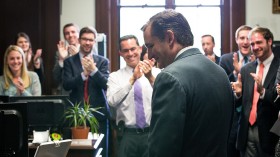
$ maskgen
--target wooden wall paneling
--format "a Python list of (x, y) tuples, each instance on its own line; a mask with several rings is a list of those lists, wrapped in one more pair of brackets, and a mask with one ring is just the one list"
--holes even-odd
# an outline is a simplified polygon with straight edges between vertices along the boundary
[(52, 70), (56, 61), (54, 59), (56, 54), (57, 48), (57, 44), (60, 39), (60, 4), (61, 6), (60, 1), (54, 0), (48, 0), (46, 1), (42, 1), (42, 7), (41, 5), (42, 11), (42, 21), (40, 22), (42, 31), (42, 35), (40, 39), (42, 43), (43, 50), (43, 54), (42, 55), (44, 60), (45, 76), (45, 81), (44, 83), (45, 87), (44, 89), (44, 93), (49, 95), (52, 94), (52, 89), (53, 89), (57, 88), (53, 80)]
[(119, 23), (119, 15), (117, 7), (117, 0), (96, 0), (96, 27), (97, 31), (101, 33), (105, 33), (107, 38), (107, 55), (110, 61), (110, 69), (111, 71), (115, 71), (119, 69), (120, 62), (118, 52), (118, 45), (119, 31), (118, 27)]
[(245, 4), (246, 4), (244, 0), (223, 0), (224, 4), (223, 4), (221, 12), (222, 18), (221, 22), (222, 26), (221, 38), (222, 43), (221, 50), (222, 54), (227, 53), (238, 50), (238, 48), (235, 41), (235, 32), (238, 27), (245, 24), (245, 8), (246, 8)]
[(51, 94), (51, 86), (52, 88), (51, 80), (52, 76), (51, 69), (53, 68), (54, 56), (56, 49), (56, 44), (59, 39), (59, 29), (60, 17), (59, 10), (60, 6), (59, 1), (55, 0), (50, 0), (46, 1), (42, 0), (1, 0), (0, 3), (1, 9), (0, 16), (1, 21), (0, 30), (0, 56), (1, 70), (3, 67), (3, 63), (4, 51), (9, 45), (14, 44), (14, 38), (18, 32), (26, 32), (30, 37), (33, 50), (34, 51), (39, 48), (43, 48), (43, 57), (45, 68), (45, 82), (42, 84), (43, 94)]

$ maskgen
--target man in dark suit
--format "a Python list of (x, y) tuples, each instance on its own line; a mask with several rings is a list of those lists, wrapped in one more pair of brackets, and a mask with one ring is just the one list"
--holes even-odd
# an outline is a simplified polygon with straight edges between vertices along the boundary
[(193, 42), (193, 35), (187, 21), (183, 15), (173, 10), (168, 9), (153, 16), (142, 29), (144, 33), (145, 44), (148, 49), (149, 58), (155, 58), (159, 67), (164, 69), (157, 77), (154, 84), (154, 89), (152, 99), (152, 115), (148, 142), (149, 156), (154, 157), (227, 157), (227, 145), (233, 109), (233, 94), (227, 77), (223, 69), (208, 59), (196, 48), (192, 48)]
[(52, 72), (54, 81), (57, 85), (57, 89), (55, 90), (53, 94), (60, 95), (69, 95), (70, 91), (65, 91), (62, 86), (63, 64), (63, 63), (65, 59), (78, 53), (80, 45), (79, 42), (78, 37), (79, 39), (79, 30), (80, 30), (79, 26), (73, 23), (69, 23), (65, 25), (64, 24), (63, 31), (64, 38), (67, 43), (61, 40), (57, 45), (57, 51), (55, 57), (55, 64)]
[(252, 50), (257, 59), (256, 61), (249, 63), (242, 68), (237, 82), (232, 83), (232, 87), (237, 96), (237, 103), (242, 105), (241, 117), (237, 140), (237, 148), (241, 151), (242, 157), (273, 157), (276, 144), (278, 140), (277, 136), (270, 132), (270, 130), (278, 116), (278, 110), (273, 102), (276, 96), (275, 91), (275, 82), (278, 66), (279, 68), (279, 59), (273, 56), (272, 49), (273, 35), (268, 28), (256, 27), (249, 32), (249, 39)]
[[(249, 32), (252, 28), (246, 25), (242, 25), (236, 30), (235, 35), (235, 40), (238, 47), (238, 51), (225, 54), (221, 56), (220, 62), (220, 66), (224, 69), (227, 74), (230, 81), (231, 82), (235, 82), (237, 78), (237, 76), (242, 66), (243, 66), (256, 58), (250, 55), (251, 53), (250, 44), (248, 38), (248, 36)], [(231, 129), (228, 146), (228, 157), (239, 157), (241, 152), (237, 150), (236, 146), (237, 134), (238, 126), (238, 122), (240, 118), (241, 107), (234, 109), (233, 123)]]
[[(82, 103), (87, 100), (91, 106), (96, 107), (104, 107), (100, 111), (105, 115), (107, 115), (108, 107), (106, 100), (105, 90), (107, 89), (107, 82), (109, 74), (109, 61), (105, 58), (101, 56), (93, 54), (92, 50), (96, 40), (97, 33), (95, 29), (91, 27), (85, 27), (81, 29), (79, 36), (80, 51), (76, 54), (68, 58), (64, 61), (64, 69), (63, 80), (63, 86), (65, 90), (71, 90), (70, 96), (70, 100), (74, 103)], [(96, 115), (100, 125), (99, 132), (105, 134), (105, 138), (101, 141), (104, 141), (102, 147), (103, 147), (102, 156), (107, 157), (108, 129), (108, 120), (106, 116)]]
[[(244, 25), (242, 25), (236, 30), (235, 37), (236, 43), (238, 47), (239, 50), (235, 52), (228, 53), (221, 56), (220, 63), (220, 65), (226, 72), (230, 81), (233, 82), (235, 82), (238, 74), (242, 66), (249, 62), (251, 59), (251, 53), (250, 44), (248, 38), (248, 34), (249, 32), (252, 28), (248, 26)], [(252, 60), (254, 59), (253, 57)]]
[(214, 53), (215, 41), (213, 36), (208, 34), (205, 35), (204, 34), (201, 38), (202, 46), (202, 48), (204, 52), (206, 57), (209, 58), (209, 59), (217, 64), (219, 64), (220, 60), (220, 57), (219, 57)]

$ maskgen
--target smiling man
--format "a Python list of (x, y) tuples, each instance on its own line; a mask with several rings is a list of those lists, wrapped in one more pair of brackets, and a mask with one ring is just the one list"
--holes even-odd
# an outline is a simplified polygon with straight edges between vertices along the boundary
[(116, 124), (118, 127), (118, 144), (119, 142), (118, 155), (120, 157), (148, 157), (148, 147), (147, 142), (151, 116), (151, 101), (154, 81), (156, 76), (160, 71), (159, 69), (153, 67), (154, 63), (154, 60), (147, 61), (149, 60), (140, 61), (140, 55), (142, 51), (142, 47), (140, 46), (137, 38), (133, 35), (127, 35), (120, 38), (119, 47), (119, 52), (120, 56), (122, 56), (126, 63), (126, 67), (122, 68), (117, 71), (110, 74), (108, 81), (108, 85), (107, 96), (110, 107), (116, 112), (116, 116), (114, 117), (116, 120)]
[(53, 78), (55, 82), (57, 85), (57, 89), (54, 94), (61, 95), (69, 95), (70, 92), (65, 91), (62, 86), (62, 82), (63, 80), (62, 76), (63, 72), (63, 63), (65, 59), (71, 56), (76, 54), (79, 50), (80, 45), (79, 42), (79, 30), (80, 32), (79, 26), (73, 23), (69, 23), (65, 25), (64, 24), (63, 31), (64, 38), (67, 43), (67, 46), (65, 42), (61, 40), (57, 45), (57, 50), (55, 58), (55, 63), (52, 73), (53, 71)]
[(249, 41), (253, 52), (257, 59), (253, 62), (247, 64), (241, 68), (241, 71), (237, 81), (232, 84), (233, 89), (238, 97), (236, 104), (237, 106), (242, 105), (241, 117), (239, 121), (239, 127), (237, 139), (237, 147), (241, 152), (241, 157), (274, 157), (275, 147), (279, 138), (274, 134), (269, 131), (278, 117), (279, 108), (277, 108), (273, 101), (274, 101), (276, 96), (274, 93), (276, 76), (279, 65), (279, 60), (272, 52), (273, 35), (269, 29), (261, 27), (254, 27), (249, 33)]
[[(221, 56), (220, 61), (220, 66), (224, 69), (227, 74), (230, 81), (231, 82), (235, 82), (237, 78), (237, 76), (242, 66), (254, 60), (254, 57), (249, 54), (251, 54), (251, 50), (249, 41), (248, 36), (249, 32), (252, 28), (251, 27), (246, 25), (242, 25), (236, 30), (235, 35), (235, 40), (238, 47), (238, 51), (225, 54)], [(236, 149), (236, 141), (237, 135), (238, 123), (240, 116), (241, 107), (235, 109), (234, 113), (233, 122), (231, 129), (230, 138), (228, 145), (228, 157), (238, 157), (240, 156), (240, 152)]]
[(183, 15), (173, 10), (168, 9), (153, 16), (142, 29), (144, 34), (145, 44), (148, 48), (149, 58), (155, 58), (160, 68), (164, 68), (155, 80), (152, 101), (152, 114), (148, 144), (149, 156), (154, 157), (227, 157), (227, 145), (233, 107), (233, 96), (229, 81), (223, 69), (208, 59), (196, 48), (192, 47), (194, 39), (188, 22)]
[[(92, 27), (85, 27), (81, 29), (79, 36), (80, 51), (76, 54), (68, 58), (64, 61), (63, 74), (63, 86), (65, 90), (70, 91), (70, 100), (74, 103), (82, 103), (86, 101), (93, 107), (103, 107), (99, 111), (106, 115), (108, 111), (108, 105), (107, 107), (105, 92), (107, 88), (107, 81), (109, 74), (109, 60), (99, 55), (94, 54), (92, 50), (95, 43), (96, 43), (97, 31)], [(100, 126), (98, 132), (105, 134), (105, 138), (102, 141), (101, 146), (103, 149), (102, 156), (107, 157), (108, 155), (107, 149), (108, 145), (108, 121), (107, 117), (98, 114), (94, 116), (96, 116)]]

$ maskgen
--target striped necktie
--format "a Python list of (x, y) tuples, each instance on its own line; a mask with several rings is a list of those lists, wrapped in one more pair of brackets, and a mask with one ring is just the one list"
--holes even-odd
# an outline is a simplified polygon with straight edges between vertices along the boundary
[(144, 128), (146, 123), (145, 115), (144, 110), (143, 104), (142, 89), (141, 84), (139, 80), (140, 79), (137, 79), (134, 84), (134, 97), (135, 107), (136, 119), (136, 123), (137, 127), (142, 128)]

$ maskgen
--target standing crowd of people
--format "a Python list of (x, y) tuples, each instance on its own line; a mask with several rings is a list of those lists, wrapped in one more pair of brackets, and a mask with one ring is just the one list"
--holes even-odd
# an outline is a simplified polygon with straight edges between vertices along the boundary
[[(117, 156), (122, 157), (259, 157), (276, 157), (277, 144), (279, 137), (270, 131), (278, 118), (280, 105), (280, 77), (279, 58), (275, 57), (272, 50), (272, 46), (274, 38), (272, 33), (268, 28), (260, 27), (241, 26), (236, 30), (235, 39), (238, 47), (237, 51), (225, 54), (219, 57), (214, 53), (215, 41), (213, 35), (207, 34), (202, 36), (201, 41), (204, 54), (197, 48), (193, 47), (194, 37), (187, 19), (181, 14), (171, 9), (167, 9), (152, 16), (142, 28), (145, 44), (140, 46), (138, 39), (135, 35), (125, 35), (119, 39), (119, 54), (126, 63), (125, 67), (110, 73), (108, 59), (97, 54), (94, 47), (97, 41), (97, 31), (92, 27), (86, 26), (81, 29), (76, 24), (70, 23), (63, 26), (63, 33), (65, 41), (58, 41), (53, 72), (53, 78), (57, 85), (56, 95), (69, 95), (69, 99), (74, 103), (86, 102), (94, 107), (103, 107), (100, 111), (104, 116), (96, 115), (99, 125), (99, 132), (106, 136), (100, 145), (103, 147), (102, 156), (107, 157), (111, 155), (109, 142), (111, 121), (115, 123), (117, 134)], [(15, 42), (7, 48), (4, 58), (3, 74), (0, 78), (0, 95), (19, 96), (41, 96), (41, 84), (44, 79), (44, 65), (41, 55), (44, 50), (40, 49), (33, 53), (30, 39), (26, 33), (21, 32), (16, 35)]]

